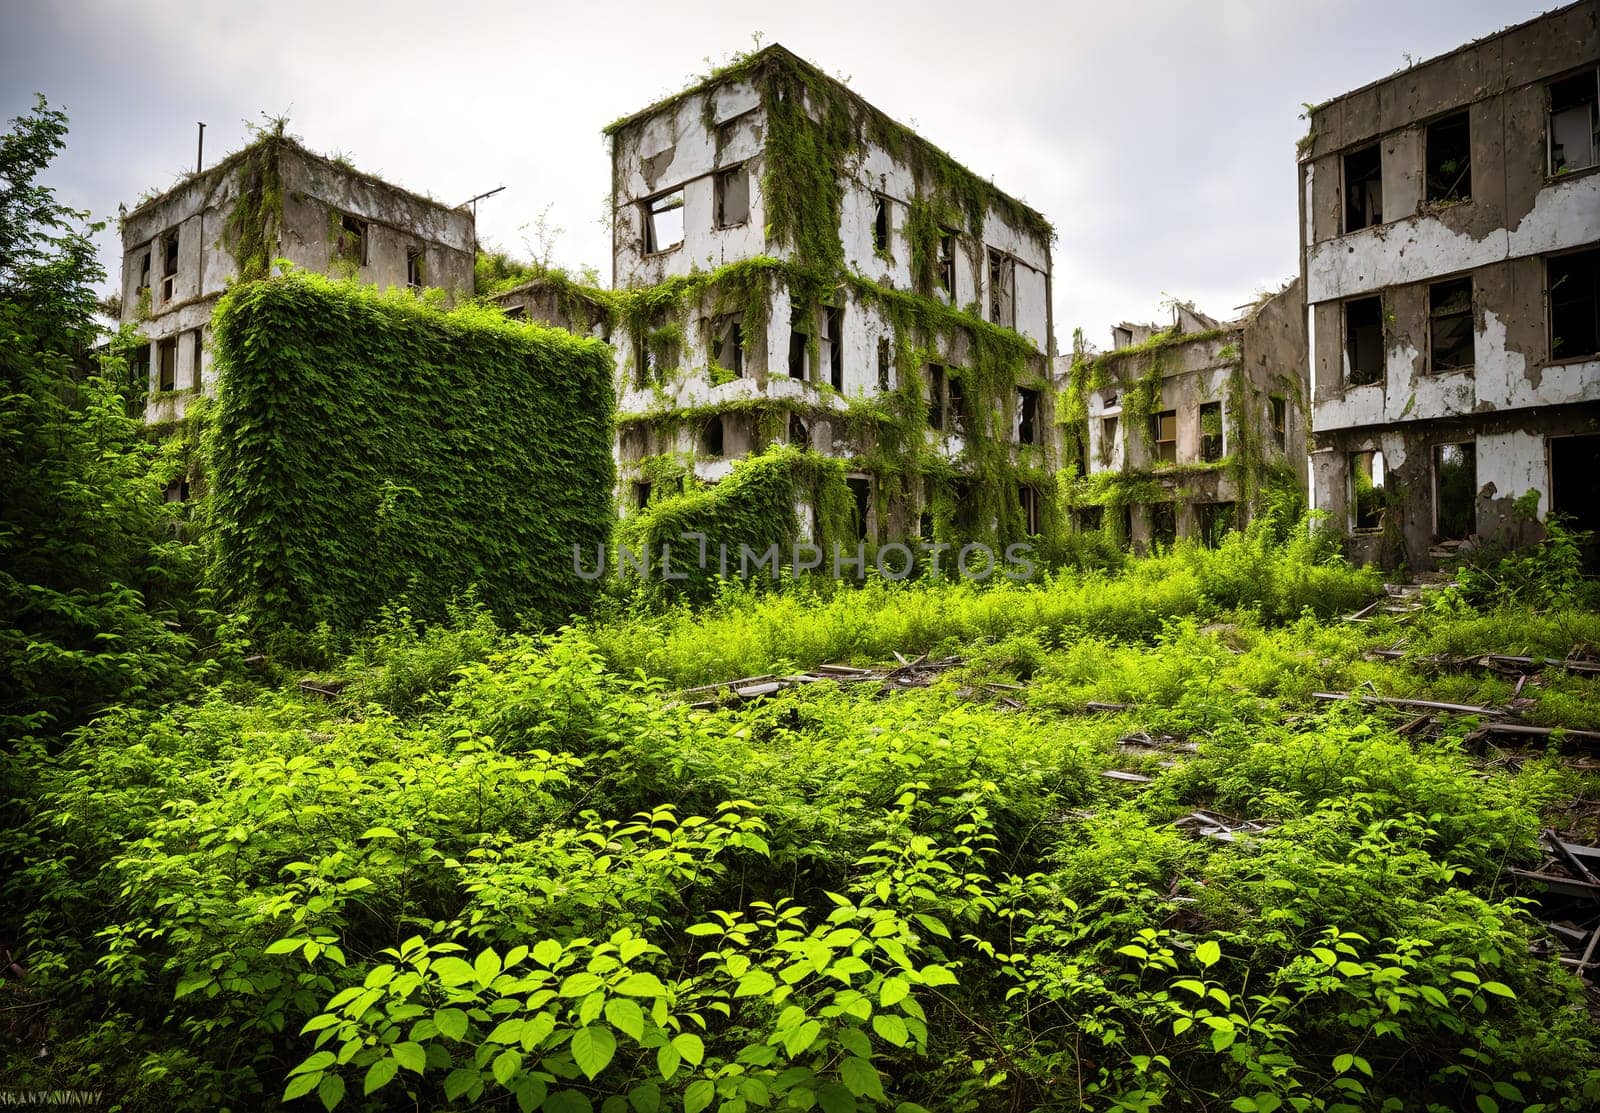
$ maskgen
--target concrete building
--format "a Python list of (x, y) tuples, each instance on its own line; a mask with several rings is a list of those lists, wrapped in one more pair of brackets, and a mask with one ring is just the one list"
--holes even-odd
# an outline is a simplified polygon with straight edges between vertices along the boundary
[(1187, 536), (1214, 545), (1225, 531), (1246, 525), (1267, 484), (1275, 480), (1305, 486), (1305, 331), (1298, 279), (1227, 324), (1177, 303), (1169, 325), (1123, 323), (1113, 329), (1113, 348), (1103, 354), (1084, 349), (1062, 359), (1064, 461), (1077, 478), (1066, 488), (1073, 528), (1078, 531), (1101, 530), (1140, 551)]
[(281, 134), (269, 135), (123, 215), (122, 323), (133, 323), (148, 343), (133, 360), (132, 375), (148, 383), (144, 418), (153, 425), (181, 419), (190, 399), (213, 388), (215, 375), (207, 342), (212, 312), (227, 283), (250, 271), (263, 275), (277, 258), (286, 258), (297, 268), (353, 277), (380, 287), (441, 288), (452, 296), (472, 294), (475, 239), (472, 214), (412, 193), (313, 152)]
[[(624, 510), (644, 504), (689, 473), (704, 483), (723, 479), (739, 456), (776, 444), (798, 444), (848, 462), (862, 537), (923, 536), (943, 525), (1018, 536), (1038, 531), (1053, 489), (1051, 227), (1039, 213), (964, 168), (836, 81), (777, 45), (755, 53), (694, 87), (612, 125), (614, 314), (610, 334), (618, 358), (619, 460)], [(531, 316), (563, 324), (525, 292), (517, 296)]]
[(1536, 500), (1539, 518), (1553, 511), (1574, 516), (1585, 529), (1600, 523), (1600, 226), (1600, 2), (1583, 0), (1372, 83), (1314, 108), (1300, 157), (1302, 254), (1312, 392), (1312, 501), (1347, 536), (1352, 558), (1431, 569), (1458, 541), (1495, 534), (1526, 538), (1538, 528), (1514, 512), (1513, 503)]

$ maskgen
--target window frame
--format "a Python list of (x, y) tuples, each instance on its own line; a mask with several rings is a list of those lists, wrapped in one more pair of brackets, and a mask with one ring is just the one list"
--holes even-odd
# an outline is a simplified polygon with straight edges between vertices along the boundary
[[(1472, 176), (1472, 130), (1470, 105), (1435, 117), (1424, 125), (1421, 145), (1423, 197), (1424, 204), (1430, 206), (1448, 206), (1470, 203), (1473, 197)], [(1457, 120), (1464, 123), (1466, 135), (1466, 174), (1457, 174), (1455, 182), (1444, 196), (1435, 196), (1432, 179), (1433, 163), (1431, 148), (1435, 129), (1454, 124)], [(1458, 193), (1463, 176), (1466, 180), (1465, 193)]]
[[(1551, 179), (1562, 178), (1600, 167), (1600, 65), (1568, 74), (1564, 77), (1545, 82), (1546, 158), (1546, 176)], [(1591, 103), (1590, 116), (1591, 137), (1590, 160), (1584, 166), (1569, 167), (1555, 167), (1555, 141), (1553, 91), (1555, 86), (1575, 82), (1586, 74), (1591, 77), (1596, 97)]]
[[(1340, 220), (1341, 235), (1383, 225), (1383, 165), (1381, 140), (1376, 140), (1345, 150), (1340, 156), (1341, 186), (1341, 198), (1342, 202)], [(1368, 212), (1366, 222), (1354, 227), (1350, 226), (1352, 184), (1349, 173), (1349, 160), (1353, 157), (1364, 154), (1370, 149), (1377, 155), (1377, 177), (1379, 207), (1377, 213)]]
[[(752, 178), (749, 172), (747, 163), (742, 162), (733, 166), (718, 168), (713, 175), (714, 226), (720, 230), (745, 226), (750, 223), (752, 206), (751, 187)], [(738, 220), (730, 221), (725, 218), (725, 183), (736, 174), (742, 176), (745, 183), (744, 215)]]
[[(1478, 486), (1477, 475), (1477, 440), (1441, 442), (1430, 446), (1430, 465), (1432, 476), (1432, 536), (1435, 541), (1459, 541), (1475, 536), (1478, 531), (1478, 520), (1476, 494)], [(1442, 507), (1441, 490), (1441, 458), (1443, 450), (1464, 446), (1471, 447), (1473, 473), (1471, 491), (1470, 527), (1463, 537), (1446, 537), (1441, 530), (1440, 520)]]
[[(1384, 339), (1384, 328), (1387, 299), (1381, 291), (1374, 294), (1365, 294), (1340, 301), (1341, 357), (1340, 379), (1343, 389), (1383, 384), (1387, 377), (1387, 357)], [(1370, 301), (1377, 301), (1377, 325), (1379, 332), (1378, 350), (1380, 363), (1376, 377), (1366, 381), (1357, 381), (1353, 374), (1356, 369), (1351, 347), (1350, 310), (1353, 305)]]
[[(1551, 253), (1544, 256), (1544, 297), (1546, 313), (1548, 364), (1553, 365), (1587, 362), (1600, 358), (1600, 246), (1588, 245), (1574, 250)], [(1569, 355), (1556, 355), (1555, 310), (1554, 285), (1552, 281), (1551, 266), (1559, 260), (1591, 254), (1594, 258), (1595, 277), (1593, 285), (1594, 290), (1596, 345), (1593, 350)]]
[[(1174, 409), (1151, 412), (1150, 417), (1150, 447), (1152, 464), (1167, 463), (1177, 464), (1178, 426), (1178, 411)], [(1172, 423), (1172, 438), (1162, 438), (1161, 433), (1163, 419), (1170, 419)], [(1165, 456), (1163, 449), (1164, 445), (1170, 445), (1170, 459)]]
[[(682, 247), (686, 239), (686, 221), (680, 216), (680, 239), (665, 247), (658, 246), (655, 223), (652, 218), (659, 213), (684, 210), (686, 206), (685, 188), (680, 185), (642, 199), (638, 203), (642, 223), (641, 254), (647, 258), (667, 254)], [(660, 201), (676, 196), (680, 199), (677, 205), (661, 209), (655, 207)]]
[[(1433, 375), (1473, 371), (1476, 363), (1476, 335), (1474, 313), (1477, 292), (1475, 280), (1472, 273), (1427, 282), (1426, 355), (1426, 374)], [(1471, 357), (1467, 363), (1448, 367), (1439, 367), (1437, 360), (1435, 323), (1443, 317), (1453, 318), (1464, 315), (1466, 321), (1468, 345), (1471, 350)], [(1435, 306), (1435, 291), (1448, 286), (1464, 285), (1468, 288), (1466, 309), (1442, 313)]]

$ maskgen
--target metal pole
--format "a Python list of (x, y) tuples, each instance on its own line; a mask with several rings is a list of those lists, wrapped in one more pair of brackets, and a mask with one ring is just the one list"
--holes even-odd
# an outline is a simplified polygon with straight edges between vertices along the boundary
[(203, 153), (204, 131), (207, 125), (203, 122), (198, 122), (197, 158), (196, 167), (196, 173), (199, 173), (203, 167)]

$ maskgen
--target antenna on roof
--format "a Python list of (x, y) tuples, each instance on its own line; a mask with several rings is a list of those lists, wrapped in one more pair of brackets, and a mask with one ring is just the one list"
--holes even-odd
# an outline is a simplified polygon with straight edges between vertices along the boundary
[(462, 203), (461, 207), (472, 206), (472, 212), (475, 222), (477, 213), (477, 201), (490, 197), (504, 190), (506, 187), (503, 185), (486, 192), (476, 195)]
[(197, 158), (196, 167), (196, 173), (199, 173), (203, 167), (203, 153), (204, 131), (207, 125), (203, 122), (198, 122)]

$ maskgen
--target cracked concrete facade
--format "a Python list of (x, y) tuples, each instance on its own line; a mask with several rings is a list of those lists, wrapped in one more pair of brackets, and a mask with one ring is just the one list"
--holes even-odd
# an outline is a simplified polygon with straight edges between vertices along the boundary
[(1600, 344), (1593, 335), (1594, 261), (1600, 252), (1600, 160), (1585, 127), (1600, 137), (1593, 97), (1574, 110), (1565, 106), (1600, 76), (1600, 2), (1584, 0), (1380, 80), (1313, 109), (1300, 161), (1302, 262), (1312, 404), (1311, 500), (1346, 537), (1351, 557), (1422, 570), (1437, 566), (1445, 543), (1499, 535), (1527, 541), (1539, 527), (1512, 511), (1515, 499), (1537, 497), (1539, 518), (1556, 509), (1593, 529), (1594, 502), (1582, 464), (1600, 450)]

